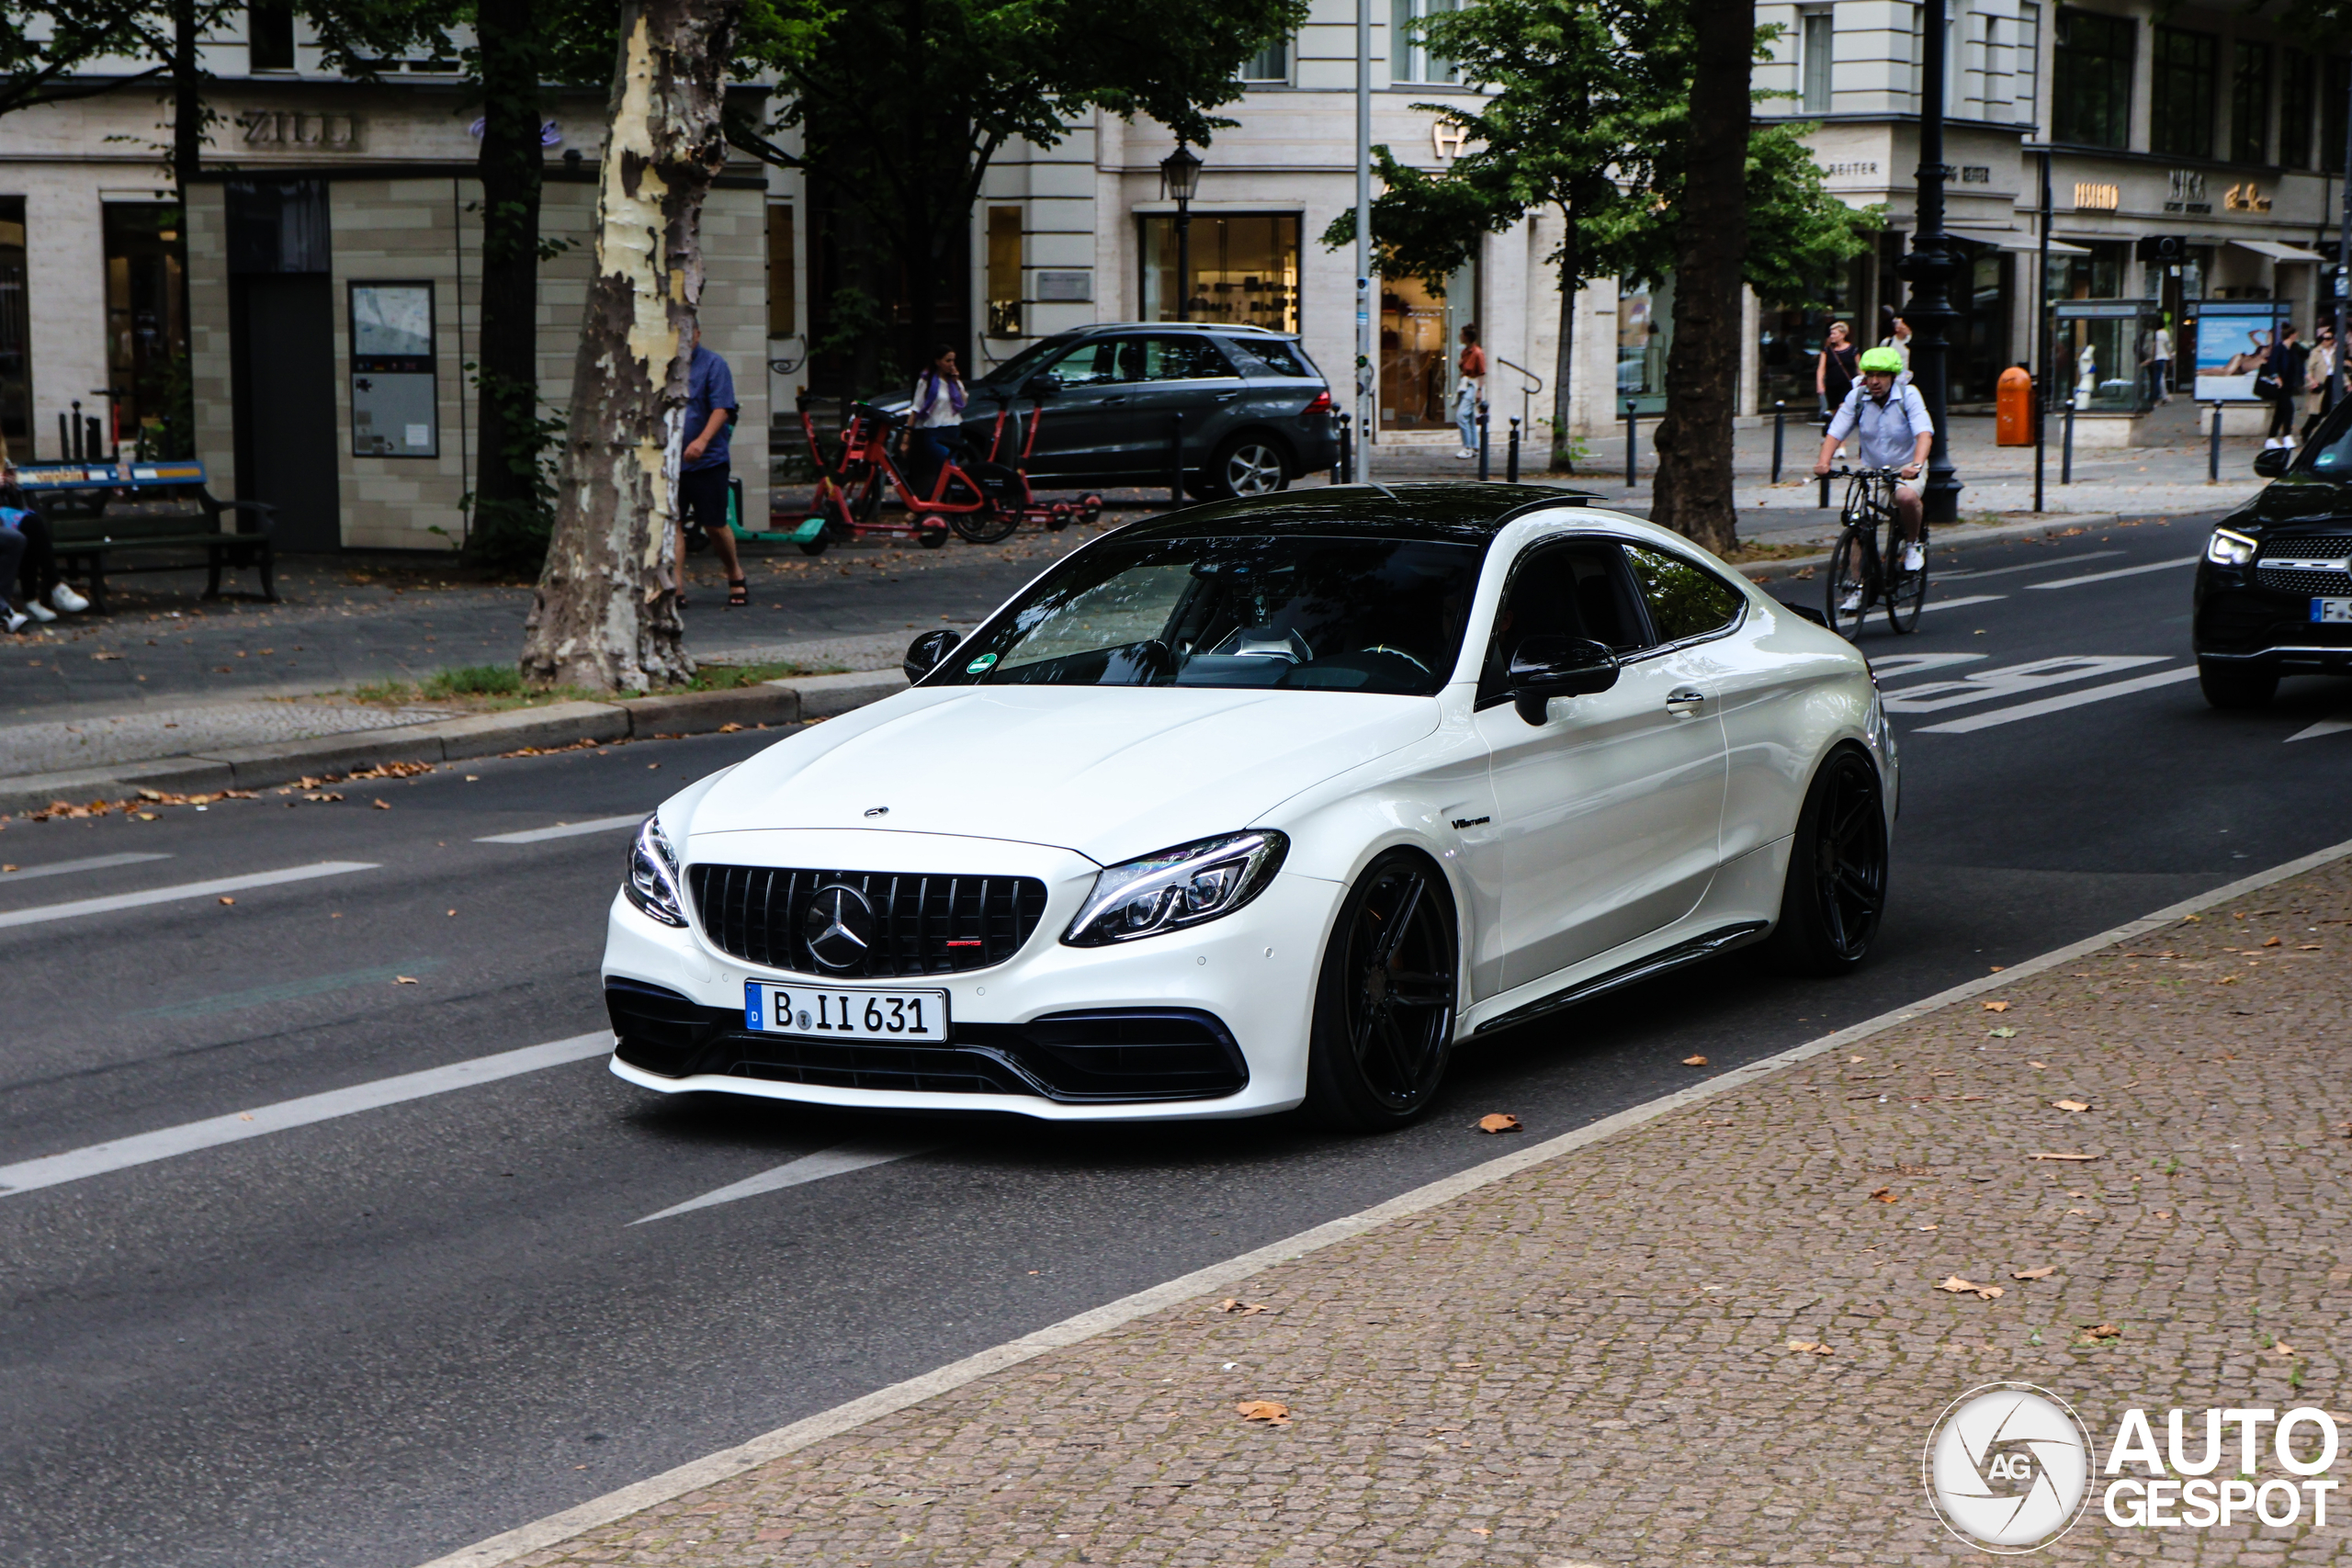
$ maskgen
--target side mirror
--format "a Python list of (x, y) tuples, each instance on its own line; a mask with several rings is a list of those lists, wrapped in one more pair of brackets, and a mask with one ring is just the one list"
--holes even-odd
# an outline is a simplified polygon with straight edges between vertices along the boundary
[(2278, 478), (2286, 472), (2293, 454), (2290, 448), (2267, 448), (2256, 453), (2252, 466), (2256, 476), (2267, 478)]
[(911, 642), (901, 666), (910, 682), (918, 682), (943, 663), (961, 640), (955, 633), (942, 629), (923, 633)]
[(1513, 653), (1509, 665), (1510, 688), (1519, 716), (1530, 725), (1541, 726), (1545, 720), (1548, 702), (1554, 697), (1589, 694), (1611, 689), (1619, 678), (1620, 669), (1616, 657), (1606, 645), (1584, 639), (1547, 635), (1527, 637)]
[(1057, 397), (1061, 389), (1061, 384), (1058, 378), (1048, 371), (1031, 377), (1023, 386), (1020, 395), (1031, 399), (1046, 400)]

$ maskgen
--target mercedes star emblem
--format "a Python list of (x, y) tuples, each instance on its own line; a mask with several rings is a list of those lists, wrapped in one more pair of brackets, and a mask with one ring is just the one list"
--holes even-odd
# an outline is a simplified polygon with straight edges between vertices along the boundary
[(873, 930), (873, 914), (867, 899), (858, 889), (842, 884), (832, 884), (820, 889), (813, 898), (804, 920), (804, 931), (812, 957), (828, 970), (843, 971), (858, 966), (866, 958)]

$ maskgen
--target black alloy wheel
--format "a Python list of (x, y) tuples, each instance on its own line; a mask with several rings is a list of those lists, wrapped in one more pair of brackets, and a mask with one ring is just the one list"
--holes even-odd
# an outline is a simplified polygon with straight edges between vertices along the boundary
[(1316, 998), (1306, 1108), (1325, 1123), (1368, 1132), (1401, 1127), (1417, 1118), (1431, 1103), (1448, 1064), (1454, 1025), (1458, 962), (1449, 890), (1429, 861), (1408, 852), (1393, 852), (1374, 862), (1344, 899), (1325, 958)]
[(2199, 660), (2198, 669), (2200, 691), (2211, 706), (2224, 711), (2257, 710), (2267, 706), (2276, 693), (2280, 679), (2277, 671), (2257, 666), (2243, 667), (2222, 662)]
[(1860, 964), (1869, 953), (1883, 915), (1888, 880), (1888, 838), (1877, 768), (1866, 754), (1850, 745), (1833, 752), (1815, 776), (1799, 818), (1774, 944), (1785, 963), (1806, 973), (1827, 976), (1844, 973)]

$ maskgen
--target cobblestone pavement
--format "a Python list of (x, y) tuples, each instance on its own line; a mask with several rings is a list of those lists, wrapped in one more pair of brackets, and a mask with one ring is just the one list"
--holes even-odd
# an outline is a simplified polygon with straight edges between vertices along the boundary
[[(1920, 1447), (1936, 1415), (1965, 1390), (1995, 1379), (2035, 1382), (2075, 1404), (2103, 1451), (2126, 1407), (2170, 1407), (2323, 1405), (2346, 1421), (2342, 1334), (2352, 1253), (2345, 1061), (2352, 977), (2352, 863), (2343, 862), (1892, 1028), (1259, 1275), (1233, 1295), (1249, 1312), (1199, 1299), (986, 1378), (520, 1561), (568, 1565), (1222, 1564), (1951, 1564), (1982, 1559), (1935, 1523), (1921, 1494)], [(2104, 1522), (2096, 1495), (2046, 1562), (2343, 1562), (2352, 1504), (2313, 1528), (2125, 1530)], [(1939, 1289), (1951, 1276), (2002, 1287), (1998, 1300)], [(1253, 1400), (1286, 1406), (1282, 1425), (1242, 1416)]]

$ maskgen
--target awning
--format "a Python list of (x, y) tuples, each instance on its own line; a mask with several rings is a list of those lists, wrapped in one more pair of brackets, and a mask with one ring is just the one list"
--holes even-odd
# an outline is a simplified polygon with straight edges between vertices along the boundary
[(2227, 243), (2278, 262), (2317, 264), (2324, 259), (2315, 252), (2286, 243), (2265, 240), (2233, 239)]
[[(2014, 252), (2032, 254), (2039, 250), (2039, 240), (2032, 233), (2013, 229), (1991, 230), (1972, 230), (1952, 225), (1948, 231), (1957, 237)], [(2091, 254), (2086, 247), (2053, 237), (2049, 242), (2049, 252), (2053, 254)]]

